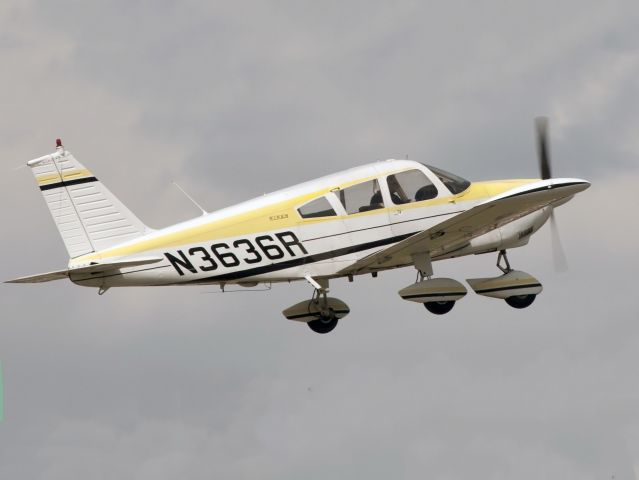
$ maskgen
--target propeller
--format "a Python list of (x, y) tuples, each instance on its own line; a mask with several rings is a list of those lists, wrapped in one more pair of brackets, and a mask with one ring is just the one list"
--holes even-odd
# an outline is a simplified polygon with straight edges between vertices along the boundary
[[(537, 150), (540, 174), (542, 180), (552, 179), (552, 175), (548, 139), (548, 117), (537, 117), (535, 121), (536, 130)], [(556, 270), (562, 272), (567, 269), (567, 259), (561, 241), (553, 209), (550, 215), (550, 226), (554, 265)]]

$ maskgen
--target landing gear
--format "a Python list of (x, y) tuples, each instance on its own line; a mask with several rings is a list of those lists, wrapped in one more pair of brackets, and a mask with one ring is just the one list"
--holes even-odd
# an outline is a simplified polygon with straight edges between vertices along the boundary
[[(536, 294), (529, 293), (529, 294), (512, 295), (505, 298), (506, 303), (513, 308), (520, 309), (526, 308), (532, 304), (536, 298)], [(508, 259), (506, 250), (501, 250), (499, 253), (497, 263), (497, 267), (506, 275), (513, 271), (511, 267)], [(504, 261), (505, 265), (501, 265), (502, 260)]]
[(529, 294), (527, 295), (520, 295), (512, 296), (505, 298), (506, 303), (510, 306), (517, 309), (522, 309), (530, 306), (534, 301), (537, 295), (533, 294)]
[(430, 302), (425, 302), (424, 305), (427, 310), (432, 313), (438, 315), (442, 315), (447, 313), (451, 311), (455, 304), (455, 301), (432, 301)]
[(525, 272), (514, 270), (511, 267), (505, 250), (501, 250), (499, 253), (496, 266), (504, 273), (500, 277), (488, 278), (466, 279), (469, 284), (477, 294), (490, 297), (502, 299), (510, 306), (514, 308), (521, 309), (528, 307), (533, 303), (536, 297), (542, 290), (542, 285), (537, 279)]
[(334, 313), (330, 311), (329, 315), (320, 314), (319, 318), (315, 320), (312, 320), (307, 323), (308, 327), (313, 331), (317, 333), (323, 334), (331, 332), (338, 324), (338, 320)]
[(405, 300), (422, 303), (427, 310), (432, 313), (438, 315), (442, 315), (451, 311), (454, 306), (456, 301), (464, 297), (467, 292), (466, 288), (459, 282), (453, 279), (447, 278), (432, 278), (433, 272), (431, 262), (430, 255), (427, 251), (426, 253), (416, 254), (412, 256), (413, 263), (417, 270), (417, 277), (415, 283), (404, 288), (397, 293)]
[(300, 302), (288, 308), (282, 312), (287, 319), (306, 323), (311, 330), (317, 333), (323, 334), (331, 332), (337, 325), (340, 319), (347, 315), (350, 311), (349, 307), (342, 301), (336, 298), (327, 296), (328, 288), (328, 279), (320, 279), (316, 280), (309, 276), (307, 279), (314, 288), (313, 294), (311, 299)]

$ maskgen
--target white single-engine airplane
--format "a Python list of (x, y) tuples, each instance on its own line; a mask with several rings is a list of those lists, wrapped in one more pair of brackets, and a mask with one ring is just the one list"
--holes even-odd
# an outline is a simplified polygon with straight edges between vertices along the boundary
[(8, 281), (12, 283), (35, 283), (66, 278), (79, 285), (98, 288), (101, 295), (110, 287), (185, 285), (239, 285), (244, 287), (306, 279), (314, 287), (313, 296), (282, 311), (286, 318), (303, 322), (317, 333), (329, 333), (350, 310), (343, 301), (327, 296), (330, 279), (366, 274), (413, 265), (417, 270), (417, 281), (398, 292), (403, 299), (424, 304), (432, 314), (445, 314), (468, 292), (462, 283), (450, 278), (433, 278), (432, 261), (498, 251), (497, 265), (503, 274), (496, 277), (466, 280), (478, 295), (504, 299), (511, 307), (526, 308), (542, 290), (540, 282), (529, 274), (511, 269), (505, 250), (526, 245), (531, 237), (550, 217), (554, 209), (591, 185), (585, 180), (569, 178), (551, 179), (545, 118), (537, 119), (537, 137), (541, 179), (504, 180), (473, 183), (440, 169), (409, 160), (389, 160), (361, 166), (284, 189), (159, 230), (148, 228), (57, 140), (56, 152), (28, 162), (71, 258), (66, 269)]

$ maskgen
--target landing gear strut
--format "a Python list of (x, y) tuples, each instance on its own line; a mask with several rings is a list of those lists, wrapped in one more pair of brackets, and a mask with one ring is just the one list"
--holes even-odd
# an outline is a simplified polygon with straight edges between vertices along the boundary
[[(506, 250), (500, 250), (498, 256), (496, 266), (505, 274), (506, 274), (512, 271), (510, 264), (508, 259)], [(503, 267), (501, 264), (503, 259), (504, 263)]]
[(322, 334), (328, 333), (336, 327), (338, 323), (338, 319), (333, 308), (329, 307), (327, 299), (327, 289), (321, 289), (321, 290), (315, 289), (311, 301), (319, 305), (320, 309), (319, 314), (317, 319), (307, 322), (308, 327), (314, 332)]

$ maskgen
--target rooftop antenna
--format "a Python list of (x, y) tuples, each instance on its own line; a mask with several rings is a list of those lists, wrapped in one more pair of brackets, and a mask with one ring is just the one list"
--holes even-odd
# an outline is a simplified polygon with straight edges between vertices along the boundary
[(206, 215), (208, 212), (198, 203), (178, 184), (174, 181), (172, 183), (200, 210), (201, 210), (202, 214), (202, 215)]

